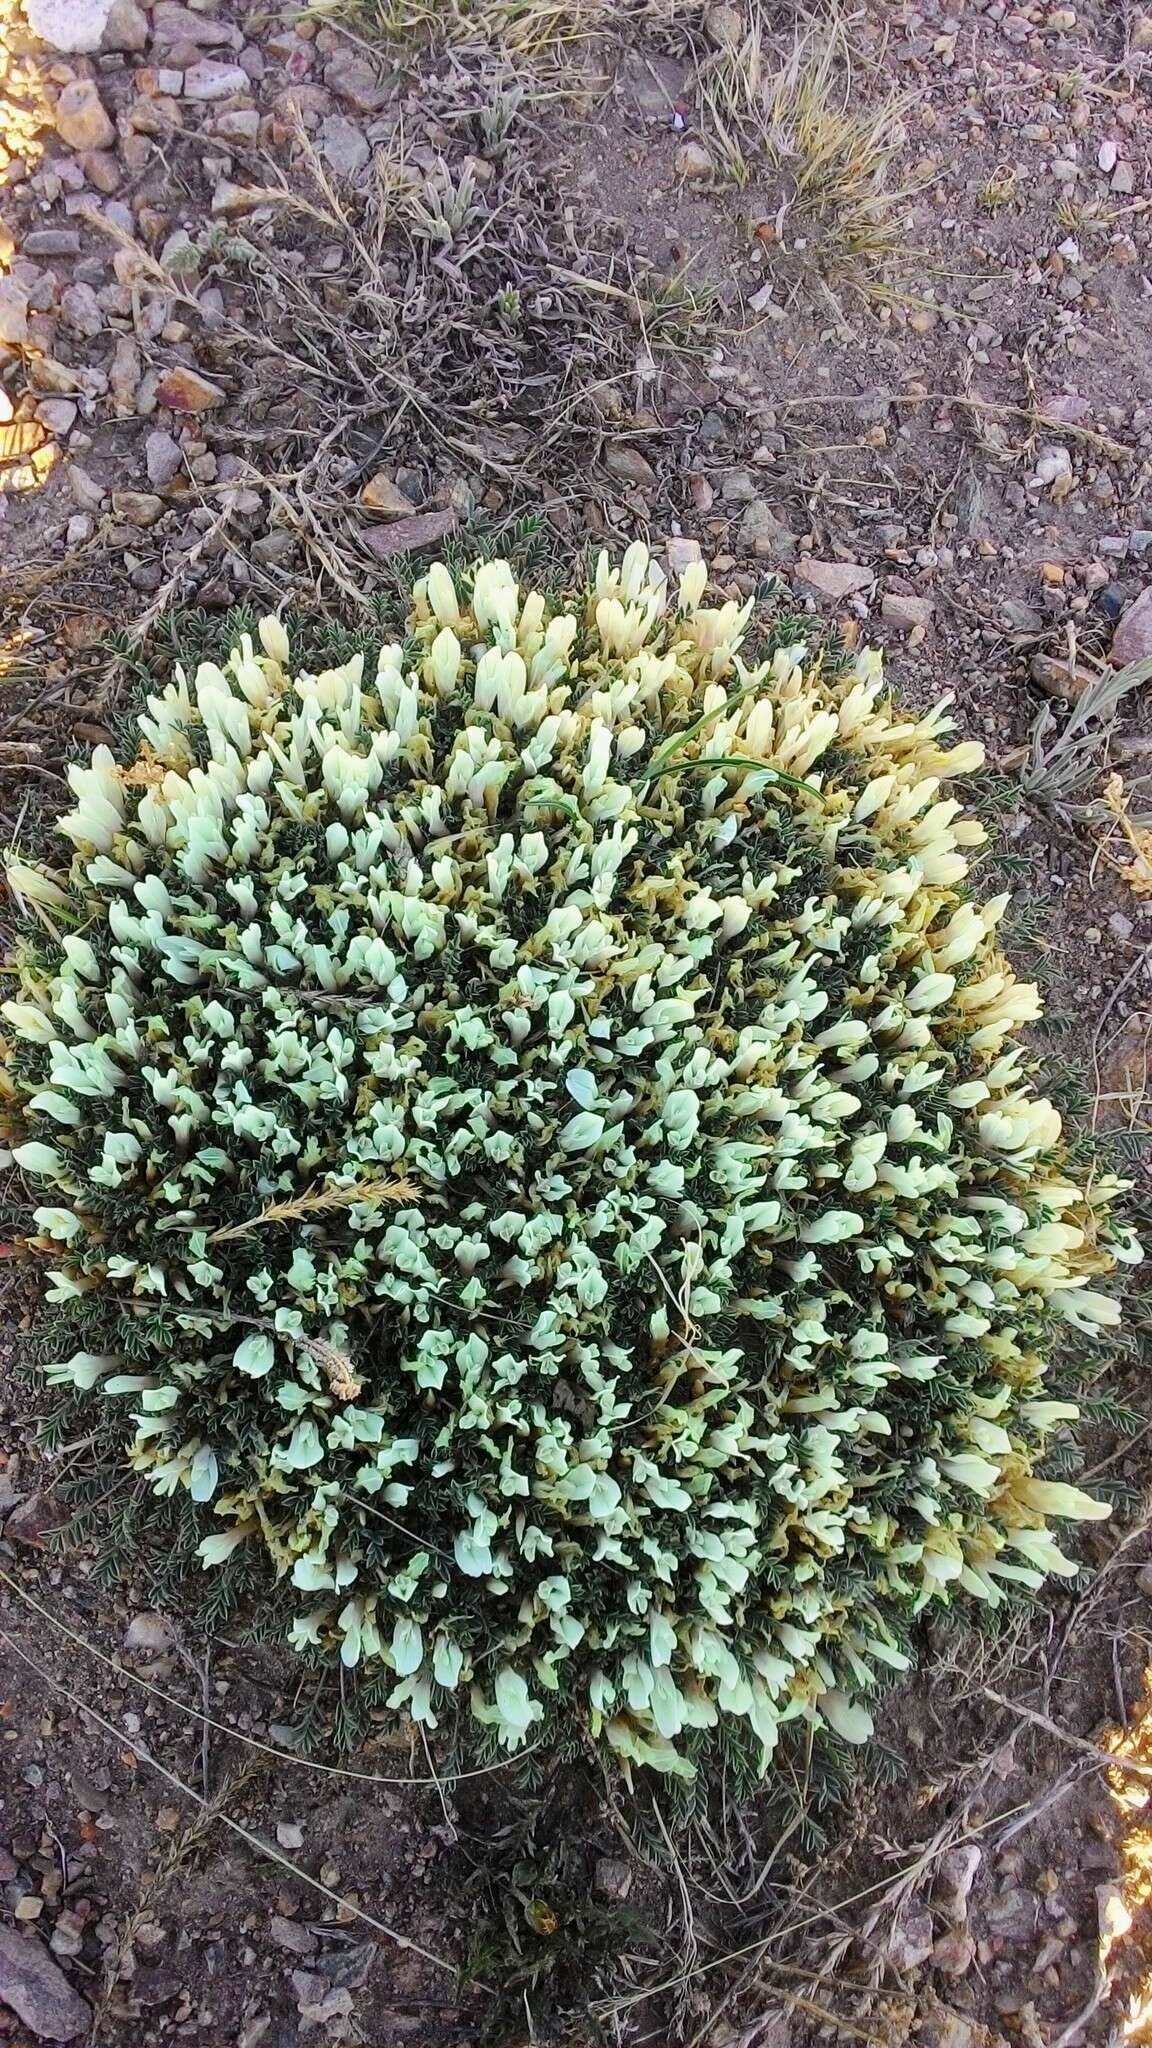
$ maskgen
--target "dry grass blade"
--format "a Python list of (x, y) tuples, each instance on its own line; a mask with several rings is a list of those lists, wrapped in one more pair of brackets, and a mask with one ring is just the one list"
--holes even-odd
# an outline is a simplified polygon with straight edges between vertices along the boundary
[[(1128, 458), (1134, 453), (1130, 447), (1090, 426), (1066, 421), (1037, 407), (979, 397), (971, 392), (931, 390), (914, 394), (893, 393), (888, 400), (891, 405), (917, 408), (930, 404), (967, 411), (975, 417), (986, 416), (992, 419), (1017, 419), (1027, 422), (1031, 433), (1043, 428), (1083, 443), (1116, 460)], [(789, 411), (818, 407), (865, 404), (873, 402), (874, 393), (866, 392), (811, 392), (799, 397), (788, 397), (781, 401), (782, 408)], [(1015, 455), (1002, 444), (988, 450), (1001, 458)]]
[(315, 1361), (326, 1374), (331, 1392), (339, 1399), (353, 1400), (362, 1391), (363, 1381), (355, 1374), (349, 1354), (322, 1338), (282, 1330), (273, 1319), (252, 1316), (231, 1309), (218, 1311), (198, 1305), (177, 1310), (176, 1319), (182, 1329), (195, 1329), (199, 1323), (221, 1323), (228, 1327), (237, 1326), (262, 1332), (279, 1341), (294, 1345)]
[(1152, 1780), (1152, 1765), (1138, 1758), (1125, 1756), (1122, 1752), (1105, 1749), (1100, 1745), (1086, 1740), (1062, 1728), (1050, 1717), (1024, 1705), (1017, 1701), (1011, 1701), (992, 1689), (985, 1688), (985, 1696), (995, 1704), (1043, 1730), (1047, 1734), (1105, 1768), (1126, 1772), (1143, 1779)]
[(211, 1832), (214, 1823), (226, 1817), (227, 1803), (262, 1773), (263, 1765), (248, 1761), (216, 1791), (169, 1841), (155, 1867), (144, 1869), (135, 1903), (122, 1919), (115, 1940), (103, 1958), (98, 1993), (94, 2002), (91, 2040), (99, 2043), (109, 2018), (129, 2016), (114, 2010), (115, 1987), (122, 1976), (135, 1974), (133, 1948), (139, 1931), (153, 1917), (160, 1900)]
[(382, 1178), (341, 1186), (330, 1186), (312, 1190), (294, 1198), (270, 1205), (254, 1217), (210, 1233), (207, 1243), (218, 1244), (236, 1241), (265, 1227), (307, 1219), (344, 1210), (363, 1203), (383, 1202), (400, 1203), (417, 1199), (418, 1190), (412, 1180), (401, 1178)]

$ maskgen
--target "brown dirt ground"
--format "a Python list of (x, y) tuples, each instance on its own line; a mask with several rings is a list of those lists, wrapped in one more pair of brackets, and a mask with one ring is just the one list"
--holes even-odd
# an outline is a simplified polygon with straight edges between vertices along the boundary
[[(1106, 654), (1115, 619), (1152, 576), (1152, 287), (1149, 283), (1151, 41), (1129, 4), (863, 3), (850, 26), (859, 93), (908, 92), (895, 184), (915, 185), (899, 264), (839, 263), (835, 216), (799, 213), (789, 166), (733, 186), (679, 175), (678, 150), (706, 132), (677, 12), (658, 29), (637, 9), (604, 88), (531, 108), (530, 151), (563, 266), (592, 255), (622, 292), (651, 267), (715, 294), (702, 352), (648, 376), (641, 321), (604, 339), (612, 403), (577, 405), (572, 433), (532, 472), (530, 414), (476, 432), (484, 463), (422, 431), (404, 393), (358, 392), (342, 470), (322, 472), (337, 509), (310, 528), (291, 493), (334, 415), (259, 338), (284, 339), (292, 310), (259, 263), (247, 275), (208, 248), (180, 305), (123, 249), (126, 238), (155, 260), (177, 230), (202, 232), (219, 178), (260, 183), (259, 155), (220, 131), (216, 107), (166, 93), (149, 49), (87, 58), (44, 56), (1, 8), (12, 101), (32, 140), (10, 149), (0, 263), (32, 288), (31, 346), (0, 348), (0, 382), (14, 417), (0, 436), (0, 762), (9, 827), (113, 717), (131, 682), (105, 641), (172, 595), (211, 606), (332, 594), (332, 559), (361, 585), (372, 559), (354, 497), (366, 473), (385, 465), (423, 509), (545, 510), (568, 538), (694, 538), (734, 589), (778, 575), (779, 596), (888, 646), (895, 686), (917, 703), (950, 688), (1009, 792), (999, 859), (1024, 908), (1054, 1019), (1040, 1038), (1060, 1072), (1080, 1063), (1099, 1124), (1141, 1132), (1152, 993), (1151, 910), (1101, 859), (1091, 826), (1022, 797), (1012, 779), (1044, 698), (1029, 667), (1036, 654)], [(625, 1822), (573, 1775), (550, 1785), (533, 1861), (515, 1862), (535, 1808), (513, 1779), (404, 1787), (327, 1778), (236, 1740), (280, 1746), (298, 1711), (299, 1672), (287, 1659), (152, 1617), (141, 1583), (103, 1592), (84, 1549), (53, 1556), (24, 1503), (60, 1480), (28, 1443), (26, 1393), (0, 1379), (0, 1513), (18, 1504), (0, 1543), (0, 1887), (92, 2004), (92, 2048), (188, 2041), (236, 2048), (472, 2042), (551, 2040), (546, 1981), (498, 2002), (492, 1984), (518, 1950), (543, 1967), (560, 1951), (567, 2039), (781, 2048), (808, 2035), (952, 2048), (1068, 2048), (1113, 2037), (1150, 1957), (1140, 1921), (1098, 2006), (1101, 1888), (1133, 1875), (1135, 1819), (1084, 1744), (1129, 1718), (1139, 1741), (1149, 1555), (1138, 1523), (1094, 1533), (1093, 1577), (991, 1647), (933, 1623), (934, 1674), (894, 1694), (881, 1731), (895, 1758), (892, 1783), (860, 1787), (820, 1856), (782, 1860), (756, 1898), (743, 1896), (774, 1849), (774, 1818), (749, 1807), (710, 1868), (707, 1832), (685, 1832), (678, 1879), (638, 1855)], [(200, 0), (201, 16), (238, 25), (259, 124), (257, 150), (292, 168), (292, 95), (314, 136), (333, 112), (383, 146), (398, 120), (421, 167), (460, 157), (457, 60), (441, 51), (340, 88), (341, 52), (373, 57), (339, 31)], [(73, 74), (93, 77), (118, 121), (119, 175), (82, 164), (34, 120)], [(268, 243), (299, 261), (339, 321), (347, 257), (327, 228), (297, 235), (273, 222)], [(143, 438), (160, 428), (182, 440), (182, 465), (148, 528), (111, 491), (145, 490)], [(157, 406), (154, 375), (182, 362), (220, 380), (227, 403), (195, 416)], [(795, 564), (803, 556), (868, 566), (876, 581), (839, 607), (815, 598)], [(379, 1737), (333, 1765), (394, 1779), (431, 1778), (428, 1756)], [(1087, 1455), (1138, 1494), (1148, 1486), (1147, 1448), (1102, 1433)], [(948, 1850), (980, 1848), (964, 1943), (947, 1913)], [(1129, 699), (1111, 756), (1132, 779), (1148, 746), (1146, 696)], [(44, 396), (74, 397), (80, 411), (29, 471)], [(932, 623), (911, 633), (882, 617), (883, 596), (929, 598)], [(75, 227), (77, 250), (22, 261), (30, 231)], [(781, 522), (766, 553), (750, 549), (749, 502)], [(797, 9), (764, 7), (768, 34), (788, 43)], [(1141, 1368), (1131, 1366), (1117, 1390), (1150, 1417)], [(61, 298), (76, 283), (101, 294), (94, 333), (82, 332), (90, 303)], [(1067, 488), (1042, 481), (1050, 449), (1068, 451)], [(580, 1965), (578, 1938), (595, 1938), (615, 1961)], [(0, 2042), (26, 2039), (0, 2005)], [(613, 2019), (602, 2000), (646, 1994)], [(260, 1858), (254, 1834), (298, 1869)]]

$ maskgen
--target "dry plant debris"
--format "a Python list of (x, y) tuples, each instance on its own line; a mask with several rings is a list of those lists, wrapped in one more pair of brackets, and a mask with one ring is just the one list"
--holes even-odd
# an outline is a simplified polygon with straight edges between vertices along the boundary
[(1133, 819), (1130, 814), (1131, 798), (1120, 773), (1114, 772), (1106, 780), (1102, 795), (1104, 805), (1114, 823), (1115, 830), (1127, 844), (1130, 858), (1119, 858), (1111, 851), (1108, 839), (1101, 840), (1101, 851), (1104, 857), (1137, 896), (1152, 894), (1152, 828)]

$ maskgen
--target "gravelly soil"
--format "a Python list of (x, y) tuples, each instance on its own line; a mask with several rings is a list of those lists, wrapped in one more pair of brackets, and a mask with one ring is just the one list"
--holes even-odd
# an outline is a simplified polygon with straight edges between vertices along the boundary
[[(917, 703), (952, 688), (963, 727), (985, 739), (1006, 799), (998, 861), (1016, 892), (1020, 940), (1051, 991), (1045, 1042), (1061, 1074), (1080, 1063), (1098, 1124), (1140, 1133), (1152, 1010), (1151, 908), (1098, 852), (1099, 827), (1023, 797), (1017, 771), (1058, 662), (1106, 665), (1115, 627), (1152, 579), (1149, 115), (1152, 17), (1129, 5), (862, 5), (850, 29), (858, 93), (908, 92), (892, 186), (911, 189), (898, 263), (845, 262), (834, 207), (805, 213), (788, 159), (726, 183), (679, 24), (634, 11), (568, 96), (527, 97), (505, 140), (499, 132), (515, 67), (492, 51), (386, 53), (340, 30), (228, 4), (116, 1), (103, 48), (90, 55), (47, 50), (0, 4), (10, 100), (0, 152), (0, 765), (8, 830), (57, 792), (62, 763), (107, 730), (136, 684), (107, 639), (176, 603), (356, 601), (396, 538), (360, 501), (373, 473), (440, 522), (541, 510), (560, 547), (645, 533), (683, 560), (697, 542), (734, 592), (771, 576), (774, 598), (888, 646), (895, 685)], [(937, 1674), (896, 1696), (884, 1734), (898, 1761), (894, 1784), (858, 1794), (825, 1859), (784, 1863), (752, 1907), (701, 1902), (693, 1952), (676, 1883), (641, 1861), (581, 1779), (551, 1787), (545, 1820), (513, 1779), (402, 1788), (329, 1779), (271, 1756), (299, 1717), (298, 1670), (272, 1653), (217, 1643), (151, 1611), (143, 1584), (102, 1592), (84, 1548), (57, 1559), (43, 1542), (63, 1459), (43, 1467), (27, 1440), (27, 1392), (0, 1380), (0, 1671), (0, 1883), (11, 1919), (44, 1940), (90, 2011), (93, 2043), (323, 2044), (598, 2038), (592, 2002), (750, 1945), (762, 1930), (817, 1915), (811, 1939), (694, 1977), (687, 1993), (630, 2007), (602, 2036), (762, 2048), (837, 2027), (931, 2048), (1104, 2041), (1146, 1960), (1139, 1937), (1119, 1946), (1113, 1995), (1098, 1999), (1100, 1942), (1134, 1825), (1080, 1741), (1139, 1709), (1148, 1595), (1142, 1540), (1095, 1532), (1097, 1578), (994, 1651), (942, 1633)], [(367, 307), (346, 220), (396, 151), (434, 192), (442, 161), (471, 177), (475, 210), (442, 263), (382, 242)], [(429, 1779), (429, 1758), (378, 1737), (342, 1764), (384, 1778)], [(1150, 746), (1144, 691), (1127, 699), (1109, 758), (1132, 783)], [(1148, 1462), (1104, 1433), (1088, 1455), (1139, 1492)], [(708, 316), (660, 325), (679, 280), (712, 298)], [(767, 40), (786, 50), (796, 10), (762, 9)], [(541, 1983), (497, 2001), (519, 1951)], [(268, 193), (279, 173), (315, 207), (305, 219)], [(547, 2020), (552, 1948), (569, 2023)], [(771, 1826), (750, 1815), (752, 1866), (772, 1851)], [(1056, 1724), (1054, 1735), (987, 1697), (989, 1689)], [(0, 2041), (28, 2039), (0, 1999)], [(9, 1310), (18, 1355), (27, 1313), (17, 1292)], [(687, 1841), (690, 1883), (716, 1888)], [(580, 1943), (625, 1962), (580, 1965)], [(1117, 1391), (1144, 1412), (1139, 1376)]]

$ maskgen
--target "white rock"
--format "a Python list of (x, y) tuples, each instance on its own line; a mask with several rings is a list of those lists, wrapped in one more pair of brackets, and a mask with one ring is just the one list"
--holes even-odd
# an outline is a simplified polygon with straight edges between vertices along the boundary
[(1118, 159), (1118, 148), (1115, 142), (1110, 139), (1106, 139), (1101, 143), (1097, 159), (1099, 169), (1106, 174), (1110, 174), (1114, 169)]
[(1073, 485), (1074, 475), (1072, 459), (1068, 448), (1058, 445), (1041, 448), (1038, 453), (1035, 471), (1029, 481), (1032, 488), (1048, 488), (1055, 499), (1060, 500), (1068, 495)]
[(802, 555), (796, 566), (796, 576), (822, 594), (838, 601), (869, 587), (874, 583), (874, 571), (865, 565), (846, 562), (829, 562)]
[(702, 551), (699, 542), (689, 536), (670, 536), (665, 540), (664, 551), (670, 575), (679, 576), (685, 569), (703, 560)]
[(100, 45), (114, 0), (25, 0), (25, 14), (32, 31), (54, 50), (63, 53), (83, 53), (95, 51)]
[(183, 89), (184, 97), (197, 101), (211, 101), (250, 91), (251, 82), (247, 74), (241, 67), (213, 59), (204, 59), (189, 67), (184, 75)]

